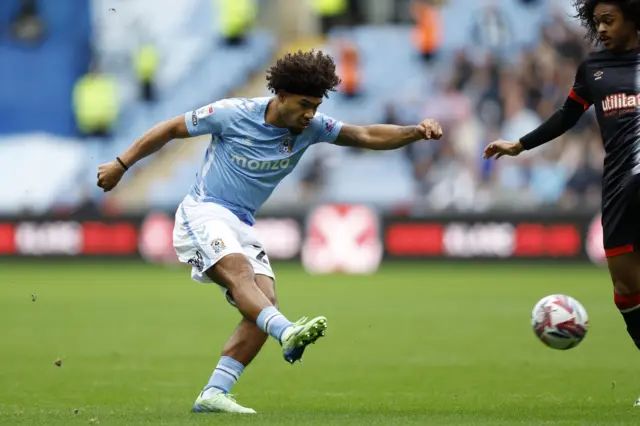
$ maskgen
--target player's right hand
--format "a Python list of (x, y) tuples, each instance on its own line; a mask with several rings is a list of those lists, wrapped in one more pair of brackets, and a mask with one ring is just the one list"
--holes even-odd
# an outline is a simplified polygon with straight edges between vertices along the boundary
[(125, 169), (116, 160), (100, 165), (98, 169), (97, 180), (97, 186), (101, 188), (106, 192), (110, 191), (118, 184), (125, 172)]
[(420, 123), (417, 127), (418, 131), (422, 137), (423, 134), (425, 139), (431, 139), (438, 140), (442, 137), (443, 133), (441, 125), (433, 119), (426, 119)]
[(520, 142), (510, 142), (502, 140), (498, 140), (491, 143), (486, 146), (484, 151), (483, 158), (489, 159), (495, 156), (496, 160), (504, 155), (511, 156), (516, 156), (520, 154), (524, 149)]

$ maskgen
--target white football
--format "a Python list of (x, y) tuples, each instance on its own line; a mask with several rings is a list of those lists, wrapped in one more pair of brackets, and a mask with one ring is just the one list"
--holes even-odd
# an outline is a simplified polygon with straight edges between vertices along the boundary
[(564, 350), (570, 349), (576, 347), (584, 338), (587, 332), (589, 326), (588, 315), (583, 305), (573, 298), (566, 295), (549, 295), (537, 302), (532, 311), (532, 327), (535, 334), (544, 344), (553, 349)]

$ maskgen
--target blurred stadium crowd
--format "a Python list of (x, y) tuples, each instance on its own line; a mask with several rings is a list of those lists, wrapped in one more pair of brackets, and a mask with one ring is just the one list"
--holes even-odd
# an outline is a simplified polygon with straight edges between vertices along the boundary
[[(465, 210), (555, 208), (568, 210), (579, 208), (598, 209), (600, 200), (600, 183), (603, 160), (602, 145), (594, 114), (588, 113), (574, 129), (553, 143), (521, 157), (493, 162), (478, 159), (486, 143), (498, 139), (517, 140), (536, 127), (549, 117), (565, 102), (579, 64), (589, 49), (581, 29), (571, 25), (563, 15), (555, 13), (539, 29), (539, 43), (523, 47), (514, 54), (503, 49), (503, 43), (511, 38), (519, 23), (506, 20), (497, 9), (480, 18), (472, 30), (481, 42), (456, 51), (449, 73), (437, 87), (432, 97), (424, 98), (422, 115), (439, 119), (448, 130), (443, 140), (437, 143), (413, 145), (407, 149), (424, 208), (452, 208)], [(389, 122), (401, 121), (389, 105)], [(483, 47), (483, 53), (477, 57), (478, 47)]]
[(416, 144), (397, 152), (363, 152), (326, 145), (314, 146), (293, 173), (280, 185), (264, 211), (303, 209), (321, 202), (363, 202), (385, 211), (418, 215), (447, 210), (468, 211), (554, 209), (598, 209), (600, 201), (600, 180), (603, 156), (599, 134), (592, 113), (586, 114), (575, 129), (556, 142), (515, 159), (481, 161), (484, 144), (498, 138), (516, 140), (540, 124), (563, 103), (571, 87), (577, 66), (590, 47), (572, 18), (569, 0), (186, 0), (158, 3), (153, 0), (69, 0), (61, 3), (42, 0), (7, 0), (0, 2), (0, 28), (7, 28), (0, 40), (0, 176), (5, 185), (0, 185), (0, 213), (23, 214), (84, 209), (174, 209), (189, 188), (202, 158), (205, 139), (170, 145), (165, 152), (140, 164), (120, 191), (106, 197), (95, 188), (96, 165), (110, 160), (156, 122), (228, 96), (267, 96), (262, 72), (281, 51), (314, 47), (330, 51), (335, 57), (345, 84), (321, 107), (324, 113), (354, 124), (390, 123), (411, 124), (423, 118), (436, 118), (446, 130), (442, 141)]

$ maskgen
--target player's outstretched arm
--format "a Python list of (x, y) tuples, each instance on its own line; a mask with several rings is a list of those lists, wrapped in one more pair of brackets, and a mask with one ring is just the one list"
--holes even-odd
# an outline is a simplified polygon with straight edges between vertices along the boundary
[(592, 97), (589, 91), (585, 76), (586, 69), (585, 62), (578, 67), (573, 87), (562, 108), (552, 115), (550, 118), (537, 128), (516, 142), (511, 142), (500, 140), (491, 143), (486, 146), (482, 157), (488, 159), (494, 157), (497, 159), (505, 155), (510, 156), (516, 156), (525, 150), (529, 150), (553, 140), (566, 132), (574, 126), (592, 103)]
[(399, 148), (420, 140), (429, 139), (440, 139), (442, 135), (442, 128), (435, 120), (426, 120), (415, 126), (402, 126), (378, 124), (378, 125), (363, 126), (343, 125), (335, 142), (336, 145), (356, 147), (374, 150), (391, 150)]
[(169, 120), (159, 123), (150, 129), (137, 140), (121, 155), (112, 161), (101, 165), (98, 170), (98, 186), (107, 192), (114, 188), (121, 179), (127, 169), (142, 159), (160, 150), (165, 144), (174, 139), (190, 137), (191, 136), (187, 129), (184, 116), (180, 115)]
[(569, 98), (562, 108), (555, 113), (546, 121), (537, 128), (516, 142), (510, 142), (502, 140), (495, 141), (487, 145), (484, 151), (483, 158), (488, 159), (494, 157), (497, 159), (503, 156), (518, 156), (522, 151), (532, 149), (555, 139), (574, 127), (585, 111), (584, 105)]

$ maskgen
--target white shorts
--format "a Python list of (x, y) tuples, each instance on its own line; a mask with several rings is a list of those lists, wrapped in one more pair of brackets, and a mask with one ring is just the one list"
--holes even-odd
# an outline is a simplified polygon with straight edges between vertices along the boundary
[[(212, 283), (211, 279), (206, 275), (206, 271), (226, 255), (236, 253), (246, 255), (256, 274), (262, 274), (275, 279), (269, 260), (254, 228), (241, 221), (230, 210), (217, 204), (211, 203), (198, 202), (188, 194), (177, 209), (173, 234), (174, 249), (180, 261), (192, 266), (191, 276), (193, 280), (202, 283)], [(233, 303), (225, 287), (219, 286), (229, 301)]]

